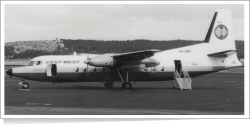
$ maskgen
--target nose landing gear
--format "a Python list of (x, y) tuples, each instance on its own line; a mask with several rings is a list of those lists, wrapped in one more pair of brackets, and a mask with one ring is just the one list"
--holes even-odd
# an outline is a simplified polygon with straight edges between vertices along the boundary
[(21, 89), (28, 89), (29, 88), (29, 84), (27, 82), (23, 81), (22, 81), (17, 84), (23, 88)]

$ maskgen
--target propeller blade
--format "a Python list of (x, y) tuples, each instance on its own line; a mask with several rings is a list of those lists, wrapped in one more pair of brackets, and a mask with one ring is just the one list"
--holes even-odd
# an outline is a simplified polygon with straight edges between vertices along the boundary
[(88, 61), (89, 59), (89, 46), (88, 44), (88, 48), (87, 52), (88, 50), (87, 54), (88, 52), (87, 59)]
[(88, 48), (87, 52), (88, 50), (87, 54), (88, 52), (87, 58), (88, 62), (87, 67), (87, 77), (88, 79), (89, 69), (88, 71), (89, 62), (90, 58), (89, 60), (89, 46), (88, 44)]
[(87, 64), (87, 77), (88, 79), (89, 69), (88, 71), (89, 64)]

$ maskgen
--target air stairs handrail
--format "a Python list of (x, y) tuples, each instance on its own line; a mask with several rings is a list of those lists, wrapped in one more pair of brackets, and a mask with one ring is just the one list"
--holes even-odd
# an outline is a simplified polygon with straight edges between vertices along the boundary
[(191, 86), (191, 81), (192, 81), (187, 71), (183, 71), (184, 77), (188, 84), (190, 88), (191, 89), (192, 89)]
[(182, 80), (180, 76), (180, 75), (176, 69), (175, 74), (175, 76), (177, 81), (179, 85), (181, 90), (182, 90)]

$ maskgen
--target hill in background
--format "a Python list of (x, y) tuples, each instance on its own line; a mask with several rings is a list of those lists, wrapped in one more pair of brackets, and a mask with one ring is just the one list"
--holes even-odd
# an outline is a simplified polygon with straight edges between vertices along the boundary
[[(60, 39), (64, 43), (58, 44), (54, 44), (58, 46), (52, 46), (57, 49), (52, 51), (44, 50), (40, 49), (39, 47), (35, 49), (32, 48), (19, 53), (13, 52), (17, 50), (16, 49), (14, 45), (12, 46), (10, 45), (6, 46), (5, 44), (5, 58), (10, 59), (24, 59), (33, 58), (37, 56), (46, 55), (68, 55), (73, 53), (74, 51), (80, 53), (92, 53), (97, 53), (101, 54), (108, 53), (119, 53), (135, 51), (151, 49), (167, 50), (180, 47), (197, 44), (203, 43), (203, 41), (180, 40), (172, 40), (168, 41), (164, 40), (163, 41), (153, 40), (137, 39), (139, 40), (126, 40), (122, 41), (116, 40), (109, 41), (99, 40), (82, 40)], [(244, 41), (242, 41), (236, 40), (236, 48), (238, 51), (237, 55), (239, 59), (244, 58)], [(29, 45), (33, 45), (32, 42), (29, 42)], [(28, 45), (27, 48), (30, 48)], [(88, 51), (88, 47), (89, 45), (89, 49)]]

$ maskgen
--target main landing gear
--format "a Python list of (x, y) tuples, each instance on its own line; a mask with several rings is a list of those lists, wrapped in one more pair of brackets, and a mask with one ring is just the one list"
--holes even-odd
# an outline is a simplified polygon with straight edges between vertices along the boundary
[(129, 82), (124, 82), (122, 85), (122, 89), (129, 90), (133, 89), (132, 88), (132, 84)]
[(22, 81), (17, 84), (23, 88), (21, 89), (28, 89), (29, 88), (29, 84), (23, 80), (24, 81)]
[(122, 89), (127, 90), (131, 90), (132, 89), (132, 85), (128, 80), (129, 70), (127, 70), (126, 77), (126, 81), (124, 82), (123, 78), (122, 78), (120, 73), (118, 69), (117, 70), (117, 71), (123, 83), (122, 85)]
[[(126, 80), (125, 82), (121, 76), (120, 72), (117, 68), (117, 71), (123, 83), (122, 85), (122, 89), (127, 90), (131, 90), (132, 89), (132, 85), (128, 80), (129, 70), (127, 70), (126, 76)], [(104, 86), (106, 89), (110, 89), (113, 88), (113, 83), (115, 82), (111, 81), (104, 81)]]

